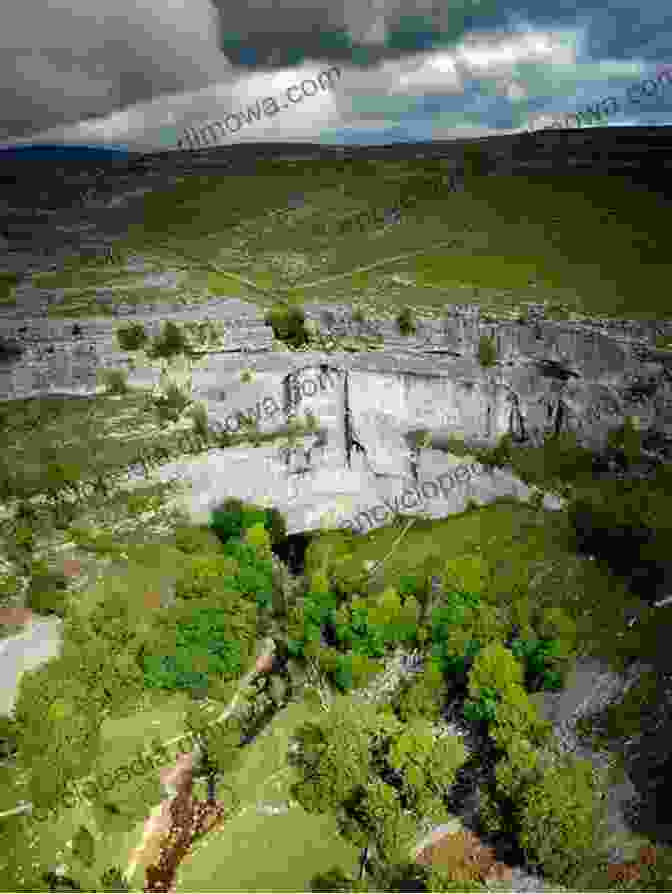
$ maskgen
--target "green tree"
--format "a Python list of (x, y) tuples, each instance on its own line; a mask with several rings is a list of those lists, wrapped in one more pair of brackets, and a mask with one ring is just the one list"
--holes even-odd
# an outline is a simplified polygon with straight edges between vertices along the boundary
[(483, 648), (475, 659), (469, 675), (468, 691), (470, 696), (477, 698), (481, 689), (492, 689), (505, 696), (512, 686), (522, 687), (523, 677), (523, 668), (512, 652), (501, 643), (493, 641)]
[(390, 747), (389, 758), (390, 765), (404, 774), (405, 790), (414, 805), (416, 816), (431, 816), (438, 821), (446, 814), (443, 802), (455, 780), (457, 771), (465, 763), (468, 753), (463, 743), (455, 736), (436, 736), (431, 723), (423, 718), (416, 718), (406, 725)]
[(303, 758), (298, 768), (299, 778), (292, 788), (294, 798), (309, 812), (332, 812), (337, 805), (347, 802), (359, 788), (365, 789), (372, 772), (371, 743), (388, 731), (398, 730), (399, 724), (391, 716), (380, 714), (374, 706), (354, 702), (345, 696), (337, 696), (328, 712), (317, 722), (307, 723), (300, 727), (295, 735), (303, 750)]
[(491, 735), (498, 746), (508, 752), (516, 741), (525, 739), (540, 746), (548, 741), (552, 724), (542, 719), (538, 708), (521, 686), (513, 685), (504, 691), (497, 706), (494, 726), (491, 730)]
[(404, 723), (420, 716), (435, 723), (439, 718), (449, 690), (438, 662), (428, 658), (422, 672), (414, 679), (403, 684), (395, 700), (395, 707), (399, 717)]
[(537, 783), (529, 787), (523, 796), (520, 817), (520, 841), (528, 857), (542, 868), (545, 875), (557, 881), (571, 881), (573, 875), (581, 869), (583, 863), (598, 847), (604, 816), (604, 808), (601, 801), (600, 781), (595, 779), (592, 763), (586, 760), (572, 759), (565, 763), (549, 767)]
[[(289, 753), (288, 758), (299, 778), (292, 786), (292, 794), (308, 812), (332, 812), (336, 817), (340, 833), (355, 846), (369, 849), (369, 867), (377, 890), (392, 890), (392, 876), (405, 873), (420, 817), (445, 818), (444, 798), (466, 756), (466, 750), (459, 739), (435, 736), (430, 723), (420, 720), (405, 727), (387, 710), (337, 695), (331, 708), (319, 720), (305, 724), (296, 731), (298, 753)], [(396, 772), (401, 775), (401, 783), (391, 784), (388, 777)]]

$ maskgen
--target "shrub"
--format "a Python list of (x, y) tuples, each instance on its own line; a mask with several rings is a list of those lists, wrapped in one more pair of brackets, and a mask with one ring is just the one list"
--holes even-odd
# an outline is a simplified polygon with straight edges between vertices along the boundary
[(191, 407), (189, 412), (193, 425), (193, 431), (201, 438), (206, 442), (210, 435), (207, 411), (205, 406), (202, 402), (198, 402)]
[(172, 421), (177, 421), (183, 411), (192, 401), (177, 384), (173, 382), (169, 382), (163, 395), (156, 396), (154, 399), (154, 405), (161, 419), (168, 419)]
[(499, 694), (495, 689), (487, 688), (479, 690), (478, 698), (468, 699), (464, 702), (463, 713), (466, 720), (476, 724), (485, 723), (489, 723), (494, 720), (496, 716), (499, 698)]
[(179, 355), (189, 353), (189, 346), (187, 338), (179, 326), (171, 321), (165, 321), (161, 331), (152, 341), (147, 349), (148, 356), (152, 359), (158, 359), (160, 358), (169, 359)]
[(274, 337), (296, 348), (300, 347), (309, 342), (309, 336), (305, 326), (305, 314), (300, 307), (280, 303), (273, 306), (266, 314), (265, 321), (273, 329)]
[(525, 668), (525, 676), (526, 688), (530, 691), (535, 691), (547, 689), (556, 690), (562, 688), (563, 676), (553, 665), (558, 655), (559, 644), (557, 640), (540, 639), (536, 640), (527, 640), (517, 639), (511, 645), (511, 650), (517, 659), (523, 661)]
[(416, 324), (413, 319), (411, 309), (406, 306), (397, 316), (396, 321), (400, 335), (407, 336), (416, 332)]
[(210, 527), (223, 544), (234, 538), (239, 538), (243, 535), (243, 531), (256, 524), (262, 523), (270, 535), (272, 547), (276, 547), (286, 539), (286, 522), (281, 513), (275, 508), (263, 509), (252, 504), (246, 504), (235, 498), (228, 498), (212, 511)]
[(109, 394), (124, 394), (128, 392), (127, 377), (125, 371), (118, 369), (105, 369), (100, 372), (100, 379)]
[(495, 339), (484, 334), (480, 338), (477, 353), (479, 362), (484, 369), (495, 365), (497, 361), (497, 351)]
[(19, 734), (19, 728), (15, 719), (5, 715), (0, 715), (0, 760), (5, 760), (12, 757), (17, 752), (17, 741)]
[(116, 330), (116, 338), (119, 345), (122, 350), (131, 352), (139, 350), (146, 344), (148, 337), (143, 325), (140, 323), (129, 323), (121, 326)]
[(55, 614), (63, 618), (65, 614), (67, 603), (67, 579), (63, 573), (50, 571), (44, 561), (33, 562), (31, 578), (27, 593), (27, 604), (30, 609), (39, 614)]
[(513, 440), (511, 435), (507, 433), (501, 436), (497, 444), (494, 448), (487, 448), (477, 451), (478, 459), (483, 465), (488, 466), (501, 467), (512, 463), (513, 457), (513, 451), (512, 446)]

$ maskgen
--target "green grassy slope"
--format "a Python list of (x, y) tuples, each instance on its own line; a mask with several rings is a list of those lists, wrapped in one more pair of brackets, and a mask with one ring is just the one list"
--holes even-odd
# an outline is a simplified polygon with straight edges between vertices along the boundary
[[(435, 309), (451, 303), (476, 300), (488, 305), (513, 308), (525, 301), (549, 300), (563, 306), (558, 311), (636, 317), (666, 317), (671, 306), (663, 287), (671, 266), (663, 241), (668, 212), (660, 198), (622, 177), (581, 174), (550, 176), (499, 176), (468, 178), (464, 193), (451, 193), (441, 179), (441, 163), (311, 162), (294, 169), (280, 162), (261, 162), (253, 175), (191, 176), (171, 189), (145, 195), (143, 219), (129, 228), (128, 237), (117, 246), (124, 254), (139, 252), (151, 257), (159, 266), (184, 268), (186, 276), (177, 294), (210, 291), (265, 301), (264, 292), (298, 300), (363, 299), (383, 304), (408, 303)], [(385, 225), (374, 217), (397, 202), (401, 196), (412, 197), (399, 225)], [(81, 288), (100, 283), (100, 272), (87, 267), (81, 271)], [(127, 286), (131, 300), (135, 286), (118, 271), (110, 269), (111, 280)], [(341, 222), (361, 212), (369, 217), (343, 233)], [(389, 282), (392, 274), (404, 274), (412, 284), (399, 289)], [(299, 192), (306, 200), (301, 208), (288, 209), (288, 197)], [(351, 272), (378, 264), (363, 280)], [(207, 278), (216, 268), (234, 276)], [(67, 283), (75, 287), (78, 274), (70, 270)], [(436, 188), (427, 186), (423, 178), (436, 177)]]

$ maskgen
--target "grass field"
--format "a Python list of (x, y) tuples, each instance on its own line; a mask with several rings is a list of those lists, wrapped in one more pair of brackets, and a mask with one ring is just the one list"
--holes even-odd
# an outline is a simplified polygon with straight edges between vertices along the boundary
[[(158, 269), (182, 269), (185, 279), (176, 293), (200, 301), (208, 291), (266, 302), (273, 296), (298, 301), (363, 300), (381, 308), (410, 303), (434, 312), (450, 304), (477, 301), (488, 307), (516, 308), (526, 301), (546, 301), (555, 305), (558, 316), (598, 314), (636, 318), (669, 316), (671, 306), (664, 289), (671, 266), (664, 241), (668, 212), (665, 201), (622, 177), (581, 174), (550, 176), (493, 176), (468, 179), (463, 193), (428, 194), (421, 177), (441, 173), (441, 163), (380, 164), (307, 162), (298, 173), (279, 162), (258, 162), (256, 175), (194, 176), (165, 191), (145, 195), (143, 219), (129, 228), (128, 236), (116, 246), (123, 256), (138, 254), (149, 257)], [(62, 273), (43, 275), (39, 281), (81, 287), (80, 303), (104, 282), (124, 286), (125, 301), (176, 300), (175, 291), (143, 288), (121, 268), (74, 264)], [(372, 220), (373, 212), (396, 205), (402, 193), (411, 193), (419, 183), (414, 203), (403, 209), (401, 224), (386, 226)], [(341, 233), (340, 223), (362, 211), (372, 217), (361, 226)], [(288, 196), (302, 192), (306, 202), (301, 208), (287, 208)], [(75, 290), (54, 312), (62, 315), (78, 297)], [(402, 274), (410, 284), (392, 289), (389, 277)], [(370, 269), (365, 275), (352, 274), (361, 267)]]
[(299, 806), (292, 807), (287, 814), (268, 816), (257, 813), (253, 806), (259, 801), (288, 801), (290, 779), (285, 760), (290, 734), (298, 725), (314, 716), (313, 709), (302, 703), (290, 705), (276, 716), (271, 724), (247, 751), (244, 763), (230, 781), (241, 801), (241, 813), (204, 840), (184, 862), (179, 870), (177, 891), (272, 891), (287, 892), (306, 891), (312, 874), (338, 863), (347, 873), (353, 871), (357, 863), (358, 851), (339, 838), (334, 818), (309, 815)]

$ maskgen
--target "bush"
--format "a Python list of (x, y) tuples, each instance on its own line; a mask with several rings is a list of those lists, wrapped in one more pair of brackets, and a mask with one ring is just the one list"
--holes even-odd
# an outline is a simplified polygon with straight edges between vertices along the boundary
[(142, 323), (128, 323), (117, 328), (116, 335), (117, 341), (121, 349), (125, 351), (136, 351), (142, 348), (148, 340), (148, 336)]
[(275, 338), (285, 342), (296, 349), (309, 342), (309, 336), (305, 326), (305, 314), (300, 307), (280, 303), (273, 306), (266, 314), (265, 323), (271, 326)]
[(207, 411), (205, 406), (201, 401), (191, 407), (189, 412), (193, 425), (193, 431), (201, 438), (207, 442), (210, 434)]
[(557, 690), (562, 688), (563, 682), (563, 675), (554, 665), (555, 661), (558, 656), (559, 644), (557, 640), (540, 639), (536, 640), (527, 640), (517, 639), (511, 645), (511, 650), (518, 660), (523, 661), (525, 668), (525, 680), (527, 691), (550, 690)]
[(178, 420), (182, 412), (192, 401), (177, 384), (173, 382), (169, 382), (163, 395), (156, 396), (154, 399), (154, 405), (161, 419), (167, 419), (174, 422)]
[(62, 573), (50, 571), (45, 562), (33, 562), (32, 573), (27, 593), (27, 604), (30, 609), (39, 614), (55, 614), (63, 618), (65, 614), (67, 603), (67, 578)]
[(406, 306), (397, 316), (396, 321), (400, 335), (407, 336), (415, 333), (416, 329), (415, 323), (413, 319), (411, 309)]
[(210, 527), (223, 544), (234, 538), (241, 538), (245, 530), (256, 524), (262, 523), (270, 535), (271, 547), (276, 547), (286, 539), (286, 521), (280, 512), (275, 508), (264, 509), (252, 504), (246, 504), (235, 498), (228, 498), (212, 511)]
[(485, 466), (493, 467), (500, 467), (511, 464), (513, 457), (513, 450), (512, 448), (513, 440), (511, 435), (507, 433), (501, 436), (497, 445), (493, 448), (487, 448), (477, 451), (478, 460)]
[(114, 395), (126, 394), (128, 390), (127, 377), (125, 371), (118, 369), (105, 369), (100, 372), (100, 379), (109, 394), (116, 394)]
[(190, 354), (188, 341), (184, 333), (179, 326), (171, 321), (165, 321), (161, 331), (151, 342), (147, 350), (148, 356), (152, 359), (170, 359), (181, 354)]
[(16, 720), (6, 715), (0, 715), (0, 760), (5, 760), (12, 757), (17, 752), (17, 741), (19, 734), (19, 729)]
[(479, 362), (484, 369), (495, 365), (497, 361), (497, 351), (495, 339), (484, 334), (480, 337), (477, 354)]

